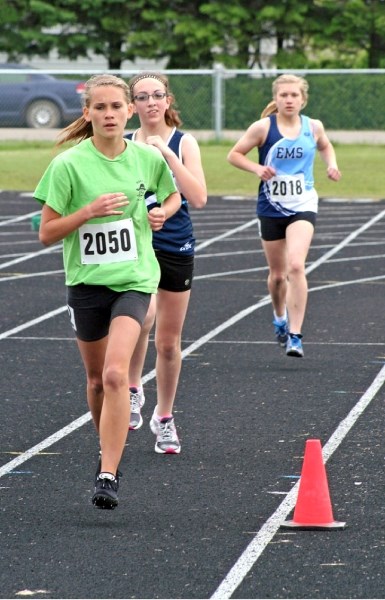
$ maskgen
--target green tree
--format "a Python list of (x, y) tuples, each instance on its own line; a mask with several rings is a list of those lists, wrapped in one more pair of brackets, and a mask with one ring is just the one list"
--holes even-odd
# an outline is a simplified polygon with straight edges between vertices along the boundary
[(312, 51), (315, 57), (313, 61), (314, 65), (326, 68), (385, 68), (385, 0), (317, 0), (316, 5), (322, 18), (322, 26), (312, 39)]
[(168, 58), (168, 68), (211, 68), (216, 62), (230, 68), (251, 68), (263, 65), (262, 44), (267, 40), (278, 41), (279, 57), (288, 56), (292, 62), (294, 53), (301, 49), (301, 37), (297, 32), (304, 31), (310, 3), (305, 3), (301, 0), (241, 0), (228, 3), (218, 0), (171, 0), (167, 5), (167, 14), (159, 18), (159, 10), (146, 11), (145, 19), (152, 22), (151, 32), (137, 30), (129, 34), (129, 45), (136, 49), (139, 55), (154, 58)]
[(146, 11), (150, 11), (161, 4), (160, 0), (139, 0), (127, 2), (127, 0), (58, 0), (54, 3), (43, 0), (0, 0), (0, 14), (2, 25), (0, 36), (0, 51), (7, 53), (9, 60), (19, 61), (24, 57), (47, 56), (50, 50), (56, 49), (59, 56), (74, 60), (80, 57), (91, 57), (92, 53), (104, 56), (110, 69), (119, 70), (124, 59), (135, 60), (137, 51), (127, 44), (129, 33), (139, 30), (143, 33), (151, 28), (151, 22), (145, 18)]
[(50, 4), (43, 2), (31, 2), (28, 0), (0, 0), (0, 20), (1, 24), (0, 35), (0, 51), (6, 53), (10, 62), (17, 62), (24, 56), (36, 55), (46, 56), (55, 43), (55, 36), (51, 36), (41, 32), (41, 28), (55, 25), (57, 20), (57, 15)]
[(167, 59), (167, 68), (176, 69), (212, 68), (215, 58), (215, 51), (214, 47), (216, 38), (213, 32), (213, 24), (209, 22), (202, 11), (208, 0), (170, 0), (165, 8), (164, 3), (160, 0), (151, 8), (146, 8), (142, 16), (146, 24), (146, 28), (137, 28), (128, 32), (128, 44), (138, 56), (156, 59)]
[(105, 57), (108, 63), (108, 68), (112, 70), (120, 70), (123, 60), (133, 60), (137, 57), (135, 48), (130, 46), (128, 40), (130, 33), (139, 30), (143, 32), (149, 32), (151, 24), (145, 17), (146, 12), (159, 6), (159, 0), (137, 0), (128, 2), (126, 0), (77, 0), (60, 0), (55, 4), (68, 10), (68, 23), (59, 22), (62, 29), (57, 43), (58, 55), (72, 59), (82, 56), (91, 57), (91, 53)]
[[(124, 60), (134, 61), (138, 58), (166, 59), (168, 69), (212, 68), (217, 62), (229, 68), (246, 69), (267, 66), (279, 68), (350, 67), (378, 68), (385, 65), (385, 0), (251, 0), (236, 0), (229, 2), (218, 0), (135, 0), (58, 0), (54, 3), (49, 0), (0, 0), (0, 51), (7, 53), (10, 60), (20, 60), (24, 57), (45, 56), (55, 47), (59, 56), (73, 60), (79, 57), (104, 56), (110, 69), (119, 70)], [(269, 58), (264, 49), (269, 42), (276, 52)]]

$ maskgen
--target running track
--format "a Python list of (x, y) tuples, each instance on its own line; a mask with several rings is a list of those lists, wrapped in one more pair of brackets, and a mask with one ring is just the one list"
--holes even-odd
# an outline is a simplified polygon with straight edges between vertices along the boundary
[[(157, 456), (153, 450), (154, 439), (147, 424), (155, 402), (154, 350), (151, 343), (145, 373), (146, 400), (143, 429), (129, 434), (118, 510), (110, 512), (93, 509), (90, 499), (98, 445), (84, 397), (84, 375), (66, 312), (60, 245), (44, 250), (29, 222), (38, 208), (30, 195), (2, 192), (0, 196), (0, 293), (3, 320), (0, 333), (2, 374), (0, 380), (1, 407), (0, 468), (1, 598), (385, 598), (383, 568), (385, 553), (383, 488), (384, 484), (383, 415), (385, 346), (382, 321), (385, 273), (385, 202), (322, 200), (315, 238), (308, 258), (309, 302), (304, 331), (305, 359), (288, 358), (272, 339), (271, 308), (266, 292), (266, 266), (256, 234), (254, 202), (246, 199), (211, 198), (206, 210), (192, 212), (198, 244), (195, 284), (183, 339), (184, 362), (175, 413), (182, 443), (181, 456)], [(313, 437), (322, 441), (335, 518), (347, 522), (347, 529), (337, 531), (289, 531), (279, 528), (294, 509), (306, 440)]]

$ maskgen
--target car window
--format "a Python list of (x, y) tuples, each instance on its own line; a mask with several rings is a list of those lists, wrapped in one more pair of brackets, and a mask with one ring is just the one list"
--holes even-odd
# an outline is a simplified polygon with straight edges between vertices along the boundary
[(27, 80), (35, 80), (33, 81), (40, 80), (45, 80), (55, 81), (56, 78), (51, 75), (47, 74), (37, 73), (33, 73), (26, 76), (30, 79)]
[(29, 80), (29, 76), (25, 74), (13, 73), (0, 73), (0, 83), (3, 84), (20, 83), (24, 83), (28, 81)]

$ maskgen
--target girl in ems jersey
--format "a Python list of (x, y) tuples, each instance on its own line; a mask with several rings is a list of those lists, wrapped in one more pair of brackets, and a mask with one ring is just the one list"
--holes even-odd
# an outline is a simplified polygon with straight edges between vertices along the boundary
[[(299, 114), (306, 105), (308, 97), (308, 82), (301, 77), (285, 74), (278, 77), (272, 84), (273, 99), (262, 112), (261, 119), (253, 123), (228, 154), (228, 160), (232, 165), (255, 174), (260, 178), (257, 212), (259, 218), (262, 243), (269, 269), (267, 282), (273, 308), (273, 321), (276, 339), (281, 346), (285, 347), (287, 356), (302, 357), (304, 353), (302, 345), (302, 328), (306, 308), (308, 291), (305, 270), (305, 262), (313, 235), (318, 207), (318, 195), (314, 188), (313, 165), (317, 149), (327, 168), (327, 176), (335, 182), (341, 178), (334, 149), (325, 132), (322, 122)], [(247, 154), (256, 146), (259, 150), (259, 164), (248, 158)]]
[[(92, 502), (98, 508), (113, 509), (118, 505), (119, 465), (123, 452), (129, 427), (130, 413), (128, 372), (131, 358), (140, 334), (152, 294), (156, 292), (160, 275), (160, 269), (152, 247), (152, 231), (160, 230), (166, 219), (179, 209), (181, 200), (167, 165), (161, 154), (148, 146), (140, 146), (122, 138), (126, 124), (133, 112), (128, 86), (123, 80), (111, 75), (96, 75), (87, 81), (83, 98), (83, 116), (63, 130), (59, 143), (70, 141), (80, 142), (53, 158), (33, 194), (43, 204), (39, 239), (47, 246), (63, 239), (63, 255), (68, 298), (68, 310), (86, 372), (87, 382), (87, 400), (100, 441), (100, 454)], [(146, 201), (148, 193), (157, 195), (158, 206), (147, 212)]]

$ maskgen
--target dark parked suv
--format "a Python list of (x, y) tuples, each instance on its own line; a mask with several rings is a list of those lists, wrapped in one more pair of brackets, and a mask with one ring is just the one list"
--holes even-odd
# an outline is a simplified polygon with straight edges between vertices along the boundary
[(67, 124), (81, 115), (82, 111), (81, 104), (81, 94), (84, 89), (84, 81), (60, 78), (45, 74), (24, 65), (8, 63), (0, 63), (0, 127), (9, 127), (56, 128)]

